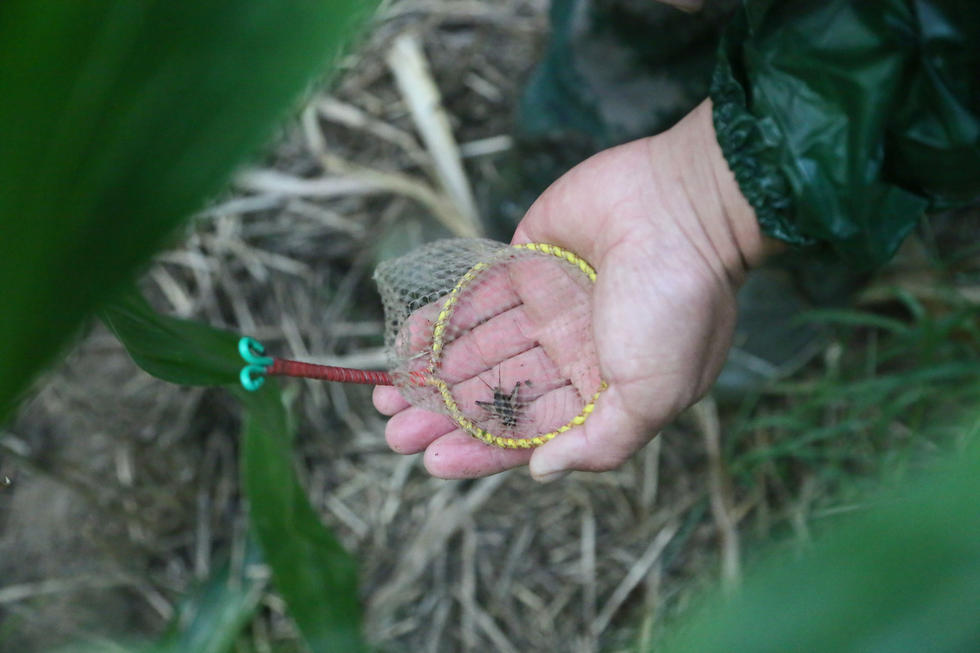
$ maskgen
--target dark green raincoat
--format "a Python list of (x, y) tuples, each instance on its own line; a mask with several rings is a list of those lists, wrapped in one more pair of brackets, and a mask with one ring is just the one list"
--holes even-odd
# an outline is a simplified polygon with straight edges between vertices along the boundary
[(980, 2), (970, 0), (746, 0), (738, 10), (723, 35), (711, 88), (717, 138), (743, 192), (755, 209), (764, 233), (791, 243), (828, 245), (854, 266), (872, 267), (887, 261), (925, 212), (958, 207), (980, 199)]
[[(663, 130), (691, 109), (709, 92), (714, 102), (716, 131), (725, 156), (767, 234), (794, 244), (812, 244), (833, 250), (855, 269), (869, 269), (886, 262), (924, 213), (959, 207), (980, 197), (980, 0), (705, 0), (704, 10), (690, 16), (653, 0), (552, 0), (552, 39), (523, 97), (521, 128), (531, 143), (523, 181), (539, 191), (566, 168), (597, 150)], [(563, 152), (552, 166), (542, 165), (540, 151)]]

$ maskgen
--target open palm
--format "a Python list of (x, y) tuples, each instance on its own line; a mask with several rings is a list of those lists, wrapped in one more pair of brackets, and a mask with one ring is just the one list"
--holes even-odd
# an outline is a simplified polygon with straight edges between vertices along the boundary
[[(392, 449), (405, 454), (425, 451), (424, 464), (432, 475), (449, 478), (480, 477), (530, 462), (532, 474), (539, 479), (570, 469), (603, 470), (615, 468), (658, 433), (658, 429), (705, 392), (716, 377), (727, 354), (735, 319), (735, 290), (744, 271), (744, 261), (732, 232), (704, 219), (704, 213), (724, 213), (720, 199), (712, 198), (711, 174), (703, 186), (677, 174), (679, 160), (697, 155), (679, 149), (669, 133), (604, 151), (577, 166), (552, 185), (531, 208), (516, 230), (513, 243), (551, 243), (575, 252), (594, 265), (598, 276), (588, 309), (601, 378), (609, 383), (586, 422), (534, 450), (508, 450), (489, 446), (462, 432), (450, 418), (409, 405), (393, 387), (377, 387), (374, 398), (378, 411), (391, 416), (385, 434)], [(511, 343), (522, 335), (504, 331), (517, 328), (515, 320), (498, 320), (500, 332), (483, 334), (487, 343)], [(543, 334), (548, 352), (575, 351), (575, 342), (551, 341)], [(491, 347), (480, 352), (492, 364), (508, 355)]]

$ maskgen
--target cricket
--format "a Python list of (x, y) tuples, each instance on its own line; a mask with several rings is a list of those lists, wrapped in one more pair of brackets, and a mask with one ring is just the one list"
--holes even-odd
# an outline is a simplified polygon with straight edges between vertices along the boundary
[(501, 385), (500, 370), (498, 366), (498, 382), (497, 386), (492, 387), (480, 378), (483, 383), (492, 391), (492, 401), (475, 400), (476, 405), (485, 411), (489, 417), (497, 419), (504, 428), (515, 428), (520, 420), (523, 410), (519, 397), (520, 389), (522, 384), (531, 386), (530, 380), (518, 382), (510, 392), (506, 392)]

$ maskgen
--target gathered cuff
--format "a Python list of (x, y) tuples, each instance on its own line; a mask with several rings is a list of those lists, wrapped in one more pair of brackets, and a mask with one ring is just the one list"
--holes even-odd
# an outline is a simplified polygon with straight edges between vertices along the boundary
[(755, 211), (761, 230), (766, 235), (794, 245), (812, 245), (816, 240), (803, 234), (793, 220), (793, 197), (789, 181), (781, 171), (777, 162), (780, 148), (780, 134), (774, 125), (769, 125), (765, 119), (761, 120), (749, 111), (745, 91), (738, 79), (733, 64), (737, 60), (730, 51), (745, 33), (744, 18), (737, 16), (722, 40), (719, 50), (718, 62), (713, 74), (710, 91), (713, 107), (713, 121), (717, 140), (743, 195)]

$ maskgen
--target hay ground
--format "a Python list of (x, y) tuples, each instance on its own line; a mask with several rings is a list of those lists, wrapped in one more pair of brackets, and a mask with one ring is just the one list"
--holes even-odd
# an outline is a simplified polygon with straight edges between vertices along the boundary
[[(722, 424), (713, 401), (703, 402), (617, 472), (573, 475), (552, 485), (537, 485), (523, 469), (468, 482), (433, 480), (418, 459), (389, 452), (367, 388), (294, 381), (285, 385), (298, 428), (297, 461), (314, 504), (347, 548), (359, 558), (368, 637), (386, 651), (619, 651), (656, 640), (662, 626), (707, 584), (738, 581), (741, 538), (764, 538), (772, 525), (790, 524), (803, 539), (820, 490), (805, 480), (775, 492), (733, 484), (721, 453)], [(145, 292), (159, 309), (253, 335), (272, 349), (303, 359), (359, 366), (383, 366), (381, 307), (370, 278), (376, 259), (408, 243), (470, 228), (464, 189), (447, 187), (446, 173), (460, 160), (478, 209), (485, 211), (509, 148), (516, 97), (547, 36), (545, 0), (388, 2), (375, 28), (329, 89), (313, 92), (267, 154), (239, 176), (234, 187), (194, 219), (178, 245), (160, 255), (142, 280)], [(107, 330), (95, 324), (41, 385), (0, 440), (0, 480), (9, 475), (13, 485), (0, 491), (0, 651), (42, 650), (67, 642), (161, 631), (184, 591), (202, 578), (242, 539), (246, 520), (237, 475), (238, 410), (221, 391), (170, 386), (139, 371)], [(413, 91), (396, 85), (388, 55), (402, 33), (420, 42), (459, 148), (422, 138), (428, 126), (413, 117), (408, 96), (426, 89), (424, 74)], [(261, 612), (243, 637), (253, 650), (301, 650), (281, 600), (268, 588)]]

